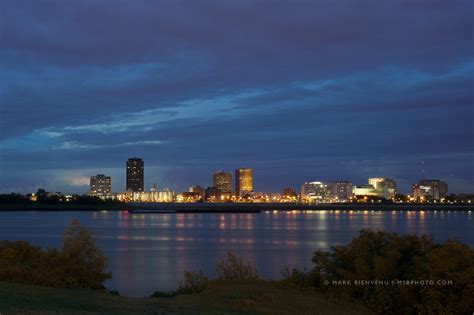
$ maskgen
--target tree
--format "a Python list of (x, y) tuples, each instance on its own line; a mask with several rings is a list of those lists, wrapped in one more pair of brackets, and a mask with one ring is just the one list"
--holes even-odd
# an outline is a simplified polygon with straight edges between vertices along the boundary
[(216, 268), (217, 280), (241, 280), (258, 279), (257, 271), (250, 263), (246, 263), (241, 259), (235, 256), (232, 252), (228, 252), (226, 256), (217, 264)]
[[(405, 235), (401, 236), (394, 233), (387, 233), (382, 231), (362, 230), (359, 236), (355, 238), (347, 245), (340, 245), (332, 247), (330, 251), (317, 250), (313, 255), (313, 279), (319, 279), (315, 286), (330, 294), (364, 301), (371, 308), (377, 313), (404, 314), (468, 314), (474, 308), (474, 252), (466, 245), (450, 239), (443, 244), (437, 244), (428, 236)], [(359, 280), (382, 280), (382, 285), (327, 285), (341, 281), (347, 281), (353, 283)]]
[(103, 282), (111, 277), (111, 273), (106, 271), (107, 263), (107, 258), (96, 244), (94, 239), (89, 231), (81, 225), (77, 219), (74, 219), (64, 234), (62, 252), (68, 261), (65, 268), (67, 268), (66, 273), (71, 286), (78, 287), (84, 287), (96, 289), (103, 288)]

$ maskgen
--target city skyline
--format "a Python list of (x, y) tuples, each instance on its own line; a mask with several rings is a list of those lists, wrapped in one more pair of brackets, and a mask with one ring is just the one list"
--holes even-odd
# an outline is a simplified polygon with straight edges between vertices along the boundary
[(159, 1), (114, 5), (104, 2), (32, 2), (3, 1), (0, 6), (2, 14), (0, 55), (0, 193), (30, 193), (40, 187), (74, 193), (87, 193), (90, 176), (102, 173), (112, 177), (113, 191), (126, 186), (122, 163), (133, 154), (146, 160), (145, 190), (154, 184), (183, 192), (191, 185), (209, 183), (209, 174), (217, 170), (233, 170), (244, 165), (254, 169), (255, 191), (280, 191), (283, 186), (298, 187), (307, 180), (349, 180), (354, 183), (365, 183), (368, 177), (394, 177), (401, 192), (408, 192), (422, 177), (421, 161), (425, 161), (425, 178), (435, 178), (449, 183), (449, 190), (455, 193), (474, 192), (474, 130), (471, 125), (474, 118), (474, 40), (473, 2), (460, 1), (403, 1), (392, 3), (368, 1), (277, 3), (271, 6), (265, 1), (177, 3)]

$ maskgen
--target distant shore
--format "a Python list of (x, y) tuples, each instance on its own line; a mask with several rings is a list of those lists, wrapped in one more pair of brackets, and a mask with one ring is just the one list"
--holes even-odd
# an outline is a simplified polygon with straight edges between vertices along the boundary
[(29, 204), (0, 204), (0, 211), (100, 211), (104, 210), (111, 211), (127, 211), (144, 213), (153, 212), (199, 213), (256, 213), (264, 211), (286, 211), (301, 210), (305, 211), (314, 210), (342, 210), (363, 211), (367, 210), (388, 211), (468, 211), (474, 210), (474, 204), (403, 204), (399, 203), (395, 204), (381, 203), (354, 204), (344, 203), (316, 204), (286, 203), (130, 203), (108, 204), (42, 204), (33, 203)]

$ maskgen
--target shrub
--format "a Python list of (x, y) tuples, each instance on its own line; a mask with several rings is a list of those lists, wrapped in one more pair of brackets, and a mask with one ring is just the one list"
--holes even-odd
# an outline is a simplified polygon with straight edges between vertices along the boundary
[(72, 221), (70, 228), (65, 232), (64, 244), (63, 248), (59, 250), (55, 249), (44, 250), (39, 247), (31, 245), (24, 241), (11, 242), (5, 241), (0, 241), (0, 281), (14, 282), (35, 285), (41, 285), (55, 287), (77, 287), (97, 289), (103, 288), (103, 282), (111, 278), (111, 274), (105, 271), (106, 265), (106, 258), (95, 244), (94, 240), (88, 231), (80, 225), (78, 221)]
[[(456, 241), (448, 241), (443, 244), (435, 244), (430, 237), (410, 235), (400, 236), (380, 231), (362, 230), (359, 236), (344, 246), (340, 245), (332, 247), (330, 251), (316, 251), (312, 259), (314, 267), (311, 272), (318, 281), (314, 285), (333, 295), (346, 297), (363, 301), (371, 308), (378, 313), (408, 314), (423, 313), (439, 314), (444, 313), (467, 313), (474, 308), (474, 253), (469, 247)], [(332, 283), (339, 280), (351, 281), (362, 280), (380, 280), (387, 281), (388, 285), (344, 285), (338, 286), (324, 285), (324, 282)], [(425, 285), (418, 283), (407, 285), (397, 281), (409, 281), (434, 280), (435, 284)], [(436, 285), (437, 280), (445, 280), (452, 281), (452, 285)]]
[(308, 288), (313, 288), (318, 285), (320, 280), (316, 273), (298, 270), (299, 269), (294, 268), (290, 270), (289, 268), (282, 269), (282, 279), (278, 282), (283, 285), (294, 288), (301, 288), (299, 289)]
[(246, 263), (241, 259), (237, 257), (232, 253), (228, 252), (226, 256), (218, 263), (215, 270), (217, 276), (216, 280), (245, 280), (258, 279), (257, 271), (250, 263)]
[(184, 280), (180, 282), (178, 290), (178, 294), (193, 294), (198, 293), (204, 290), (207, 286), (209, 281), (208, 277), (204, 275), (201, 271), (195, 272), (185, 271), (184, 276)]

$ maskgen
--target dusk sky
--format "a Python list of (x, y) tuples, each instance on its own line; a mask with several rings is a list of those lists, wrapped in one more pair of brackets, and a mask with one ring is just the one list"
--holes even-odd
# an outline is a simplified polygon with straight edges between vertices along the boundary
[(421, 178), (421, 160), (425, 161), (426, 177), (448, 181), (450, 192), (474, 192), (474, 1), (344, 1), (203, 1), (93, 1), (5, 0), (0, 2), (0, 192), (30, 193), (42, 187), (49, 191), (84, 193), (88, 191), (89, 176), (102, 173), (112, 176), (112, 191), (125, 191), (125, 164), (128, 157), (141, 156), (145, 162), (145, 187), (148, 191), (155, 180), (159, 189), (167, 187), (181, 192), (192, 185), (210, 186), (212, 171), (249, 167), (254, 168), (254, 191), (279, 192), (285, 187), (299, 188), (305, 180), (349, 180), (356, 184), (366, 184), (368, 177), (390, 177), (396, 180), (401, 192), (408, 193), (412, 184)]

